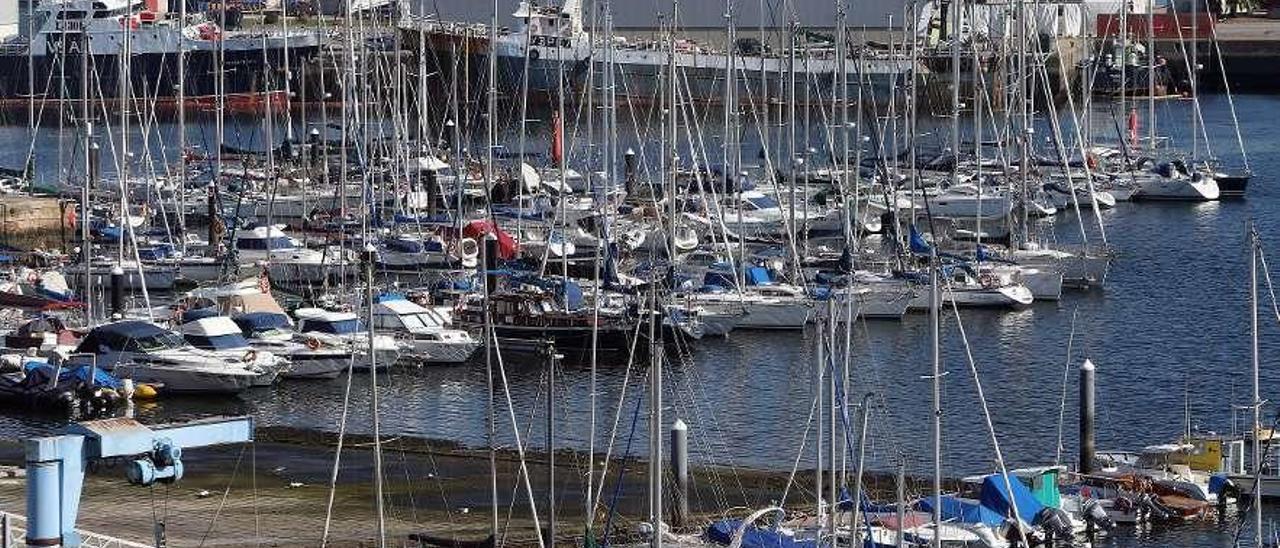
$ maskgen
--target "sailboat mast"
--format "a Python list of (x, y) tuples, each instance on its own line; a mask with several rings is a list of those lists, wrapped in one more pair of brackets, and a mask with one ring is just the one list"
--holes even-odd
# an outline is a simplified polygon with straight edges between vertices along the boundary
[(826, 334), (825, 321), (828, 319), (819, 314), (815, 328), (816, 335), (816, 360), (814, 374), (814, 389), (816, 424), (814, 449), (816, 462), (814, 479), (816, 510), (818, 546), (821, 546), (821, 540), (826, 529), (826, 516), (824, 504), (824, 444), (826, 433), (824, 427), (825, 420), (823, 408), (826, 402), (824, 391), (826, 380), (824, 363), (826, 358), (824, 339)]
[(1154, 0), (1145, 0), (1147, 4), (1146, 23), (1146, 48), (1148, 59), (1147, 79), (1148, 83), (1147, 100), (1148, 149), (1153, 155), (1156, 147), (1155, 87), (1155, 60), (1154, 37), (1155, 29), (1153, 15)]
[(669, 269), (674, 269), (676, 256), (676, 210), (678, 175), (678, 122), (679, 118), (678, 107), (678, 77), (676, 57), (676, 35), (678, 23), (679, 0), (673, 0), (669, 34), (669, 48), (668, 67), (669, 75), (667, 92), (668, 96), (667, 107), (669, 118), (667, 141), (668, 149), (663, 152), (669, 156), (668, 172), (669, 182), (667, 197), (667, 241)]
[(942, 548), (940, 529), (942, 523), (941, 509), (942, 491), (942, 458), (941, 454), (942, 432), (941, 381), (940, 324), (939, 263), (936, 250), (937, 241), (934, 245), (930, 260), (930, 314), (931, 336), (933, 426), (932, 430), (933, 472), (933, 502), (934, 548)]
[(181, 239), (181, 249), (185, 254), (187, 249), (186, 226), (185, 212), (186, 213), (187, 170), (186, 159), (187, 140), (186, 131), (185, 86), (186, 64), (186, 38), (185, 29), (187, 22), (187, 6), (186, 0), (178, 1), (179, 7), (179, 28), (177, 62), (177, 81), (176, 85), (178, 124), (178, 157), (179, 161), (178, 174), (178, 222), (179, 232), (185, 236)]
[(1261, 459), (1262, 443), (1259, 437), (1261, 433), (1261, 406), (1259, 370), (1260, 366), (1258, 300), (1258, 261), (1259, 247), (1256, 229), (1251, 222), (1248, 229), (1250, 242), (1250, 306), (1251, 328), (1252, 376), (1253, 399), (1252, 403), (1253, 423), (1252, 438), (1253, 442), (1252, 459), (1252, 469), (1255, 477), (1253, 488), (1254, 546), (1263, 546), (1262, 539), (1263, 530), (1262, 515), (1262, 466)]
[(85, 160), (85, 174), (81, 192), (80, 216), (81, 250), (84, 272), (84, 281), (82, 287), (86, 324), (91, 325), (93, 318), (92, 278), (91, 258), (92, 254), (92, 244), (89, 231), (90, 217), (90, 189), (98, 175), (94, 172), (98, 166), (93, 140), (93, 124), (91, 118), (89, 94), (90, 65), (89, 44), (86, 30), (82, 28), (80, 37), (81, 63), (80, 92), (81, 98), (81, 118), (84, 156)]
[(133, 2), (129, 0), (122, 26), (122, 51), (119, 57), (118, 88), (118, 100), (120, 104), (120, 127), (119, 168), (118, 172), (120, 197), (119, 205), (120, 231), (117, 254), (117, 266), (123, 266), (126, 243), (125, 235), (131, 225), (127, 207), (127, 182), (129, 177), (128, 116), (129, 109), (131, 40), (133, 19)]
[(1194, 163), (1198, 156), (1199, 107), (1197, 79), (1198, 67), (1198, 23), (1199, 5), (1202, 0), (1192, 0), (1191, 16), (1191, 35), (1190, 46), (1189, 79), (1192, 97), (1191, 120), (1191, 134), (1192, 146), (1191, 159), (1192, 163), (1191, 168), (1194, 172)]
[[(481, 239), (481, 285), (483, 293), (484, 327), (483, 332), (485, 353), (487, 392), (487, 439), (489, 450), (489, 466), (492, 538), (497, 539), (500, 527), (500, 511), (498, 495), (496, 421), (496, 408), (492, 348), (492, 325), (489, 288), (485, 278), (489, 269), (495, 268), (495, 257), (489, 256), (489, 246)], [(489, 31), (487, 110), (486, 122), (487, 136), (485, 171), (485, 188), (493, 188), (495, 181), (494, 170), (497, 124), (496, 116), (497, 110), (497, 59), (493, 48), (497, 38), (499, 0), (494, 0)], [(425, 75), (420, 92), (425, 99)], [(425, 100), (420, 104), (418, 109), (427, 109)], [(420, 35), (420, 52), (425, 47)], [(420, 114), (424, 121), (427, 116)]]

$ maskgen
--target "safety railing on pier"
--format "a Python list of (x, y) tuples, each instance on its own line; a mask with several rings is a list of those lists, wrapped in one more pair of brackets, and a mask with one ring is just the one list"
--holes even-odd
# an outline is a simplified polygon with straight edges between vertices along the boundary
[[(25, 546), (26, 520), (25, 516), (0, 512), (0, 548), (17, 548)], [(81, 538), (81, 546), (85, 548), (153, 548), (149, 545), (82, 530), (77, 530)]]

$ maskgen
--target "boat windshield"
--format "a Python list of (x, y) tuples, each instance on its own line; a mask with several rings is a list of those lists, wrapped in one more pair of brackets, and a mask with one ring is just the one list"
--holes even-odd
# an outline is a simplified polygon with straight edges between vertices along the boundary
[(357, 333), (363, 330), (361, 322), (356, 319), (348, 319), (350, 320), (327, 321), (306, 321), (305, 330), (333, 334), (337, 334), (341, 335)]
[(201, 335), (186, 335), (187, 342), (196, 347), (201, 349), (212, 350), (228, 350), (246, 348), (248, 344), (244, 336), (238, 333), (229, 333), (229, 334), (209, 336)]
[(138, 350), (148, 352), (178, 348), (183, 347), (185, 343), (181, 336), (170, 332), (164, 332), (134, 338), (130, 340), (126, 346), (126, 350)]
[(779, 204), (773, 197), (765, 195), (767, 196), (760, 196), (748, 198), (746, 199), (755, 209), (771, 209), (779, 207)]
[(270, 238), (242, 238), (238, 239), (236, 245), (237, 249), (248, 250), (277, 250), (294, 249), (294, 243), (287, 237), (274, 237)]
[(424, 328), (426, 326), (420, 314), (407, 314), (399, 316), (404, 328), (410, 330), (415, 330)]

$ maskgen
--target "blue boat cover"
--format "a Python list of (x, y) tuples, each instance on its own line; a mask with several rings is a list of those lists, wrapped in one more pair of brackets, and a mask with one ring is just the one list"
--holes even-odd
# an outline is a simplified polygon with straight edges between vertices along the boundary
[[(122, 383), (112, 375), (104, 370), (87, 365), (65, 366), (59, 374), (59, 383), (67, 382), (73, 380), (84, 382), (89, 378), (91, 369), (93, 372), (93, 385), (115, 389), (119, 389)], [(37, 370), (42, 371), (43, 378), (51, 378), (55, 367), (47, 362), (39, 361), (28, 361), (23, 364), (23, 368), (28, 377)]]
[(149, 322), (138, 320), (128, 320), (102, 325), (96, 328), (91, 332), (106, 333), (119, 336), (123, 338), (138, 338), (169, 334), (170, 332), (159, 326)]
[(932, 247), (924, 240), (923, 235), (919, 232), (914, 224), (910, 228), (909, 241), (911, 253), (923, 255), (932, 253)]
[[(941, 515), (944, 520), (970, 524), (984, 524), (995, 528), (1004, 522), (1004, 517), (999, 513), (980, 504), (960, 499), (953, 496), (942, 496), (941, 501)], [(926, 497), (917, 504), (918, 509), (923, 512), (933, 512), (933, 497)]]
[(580, 309), (583, 303), (583, 293), (581, 287), (575, 282), (568, 280), (564, 280), (561, 288), (565, 305), (570, 311)]
[(712, 286), (724, 288), (732, 288), (736, 286), (732, 273), (711, 270), (704, 273), (703, 286)]
[(221, 315), (219, 311), (212, 307), (205, 307), (187, 310), (181, 314), (181, 323), (187, 323), (206, 318), (215, 317)]
[[(774, 530), (750, 526), (745, 529), (741, 544), (742, 548), (816, 548), (817, 544), (814, 539), (797, 539)], [(712, 523), (708, 528), (707, 533), (708, 539), (718, 544), (727, 545), (731, 544), (735, 532), (742, 524), (742, 520), (721, 520)]]
[(252, 312), (233, 317), (233, 321), (247, 334), (279, 328), (287, 327), (291, 324), (290, 320), (286, 315), (269, 312)]
[[(1013, 517), (1013, 509), (1010, 503), (1016, 503), (1018, 515), (1022, 521), (1029, 524), (1044, 507), (1036, 498), (1029, 488), (1016, 477), (1009, 475), (1007, 483), (1004, 476), (997, 474), (992, 474), (985, 478), (982, 485), (980, 501), (983, 506), (1003, 516)], [(1007, 487), (1012, 487), (1012, 495)]]
[(1221, 496), (1225, 490), (1226, 486), (1230, 484), (1231, 482), (1228, 475), (1221, 473), (1210, 476), (1208, 486), (1209, 493)]
[(764, 285), (772, 282), (772, 280), (767, 269), (765, 267), (749, 267), (746, 272), (746, 285)]
[(405, 296), (398, 293), (391, 292), (378, 295), (375, 300), (378, 303), (396, 301), (402, 301), (406, 300)]

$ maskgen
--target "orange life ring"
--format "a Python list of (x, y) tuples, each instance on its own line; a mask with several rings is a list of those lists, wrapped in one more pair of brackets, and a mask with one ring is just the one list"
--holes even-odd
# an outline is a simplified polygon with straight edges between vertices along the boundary
[(306, 345), (309, 349), (313, 350), (317, 350), (320, 346), (320, 341), (313, 337), (309, 337), (306, 341)]

